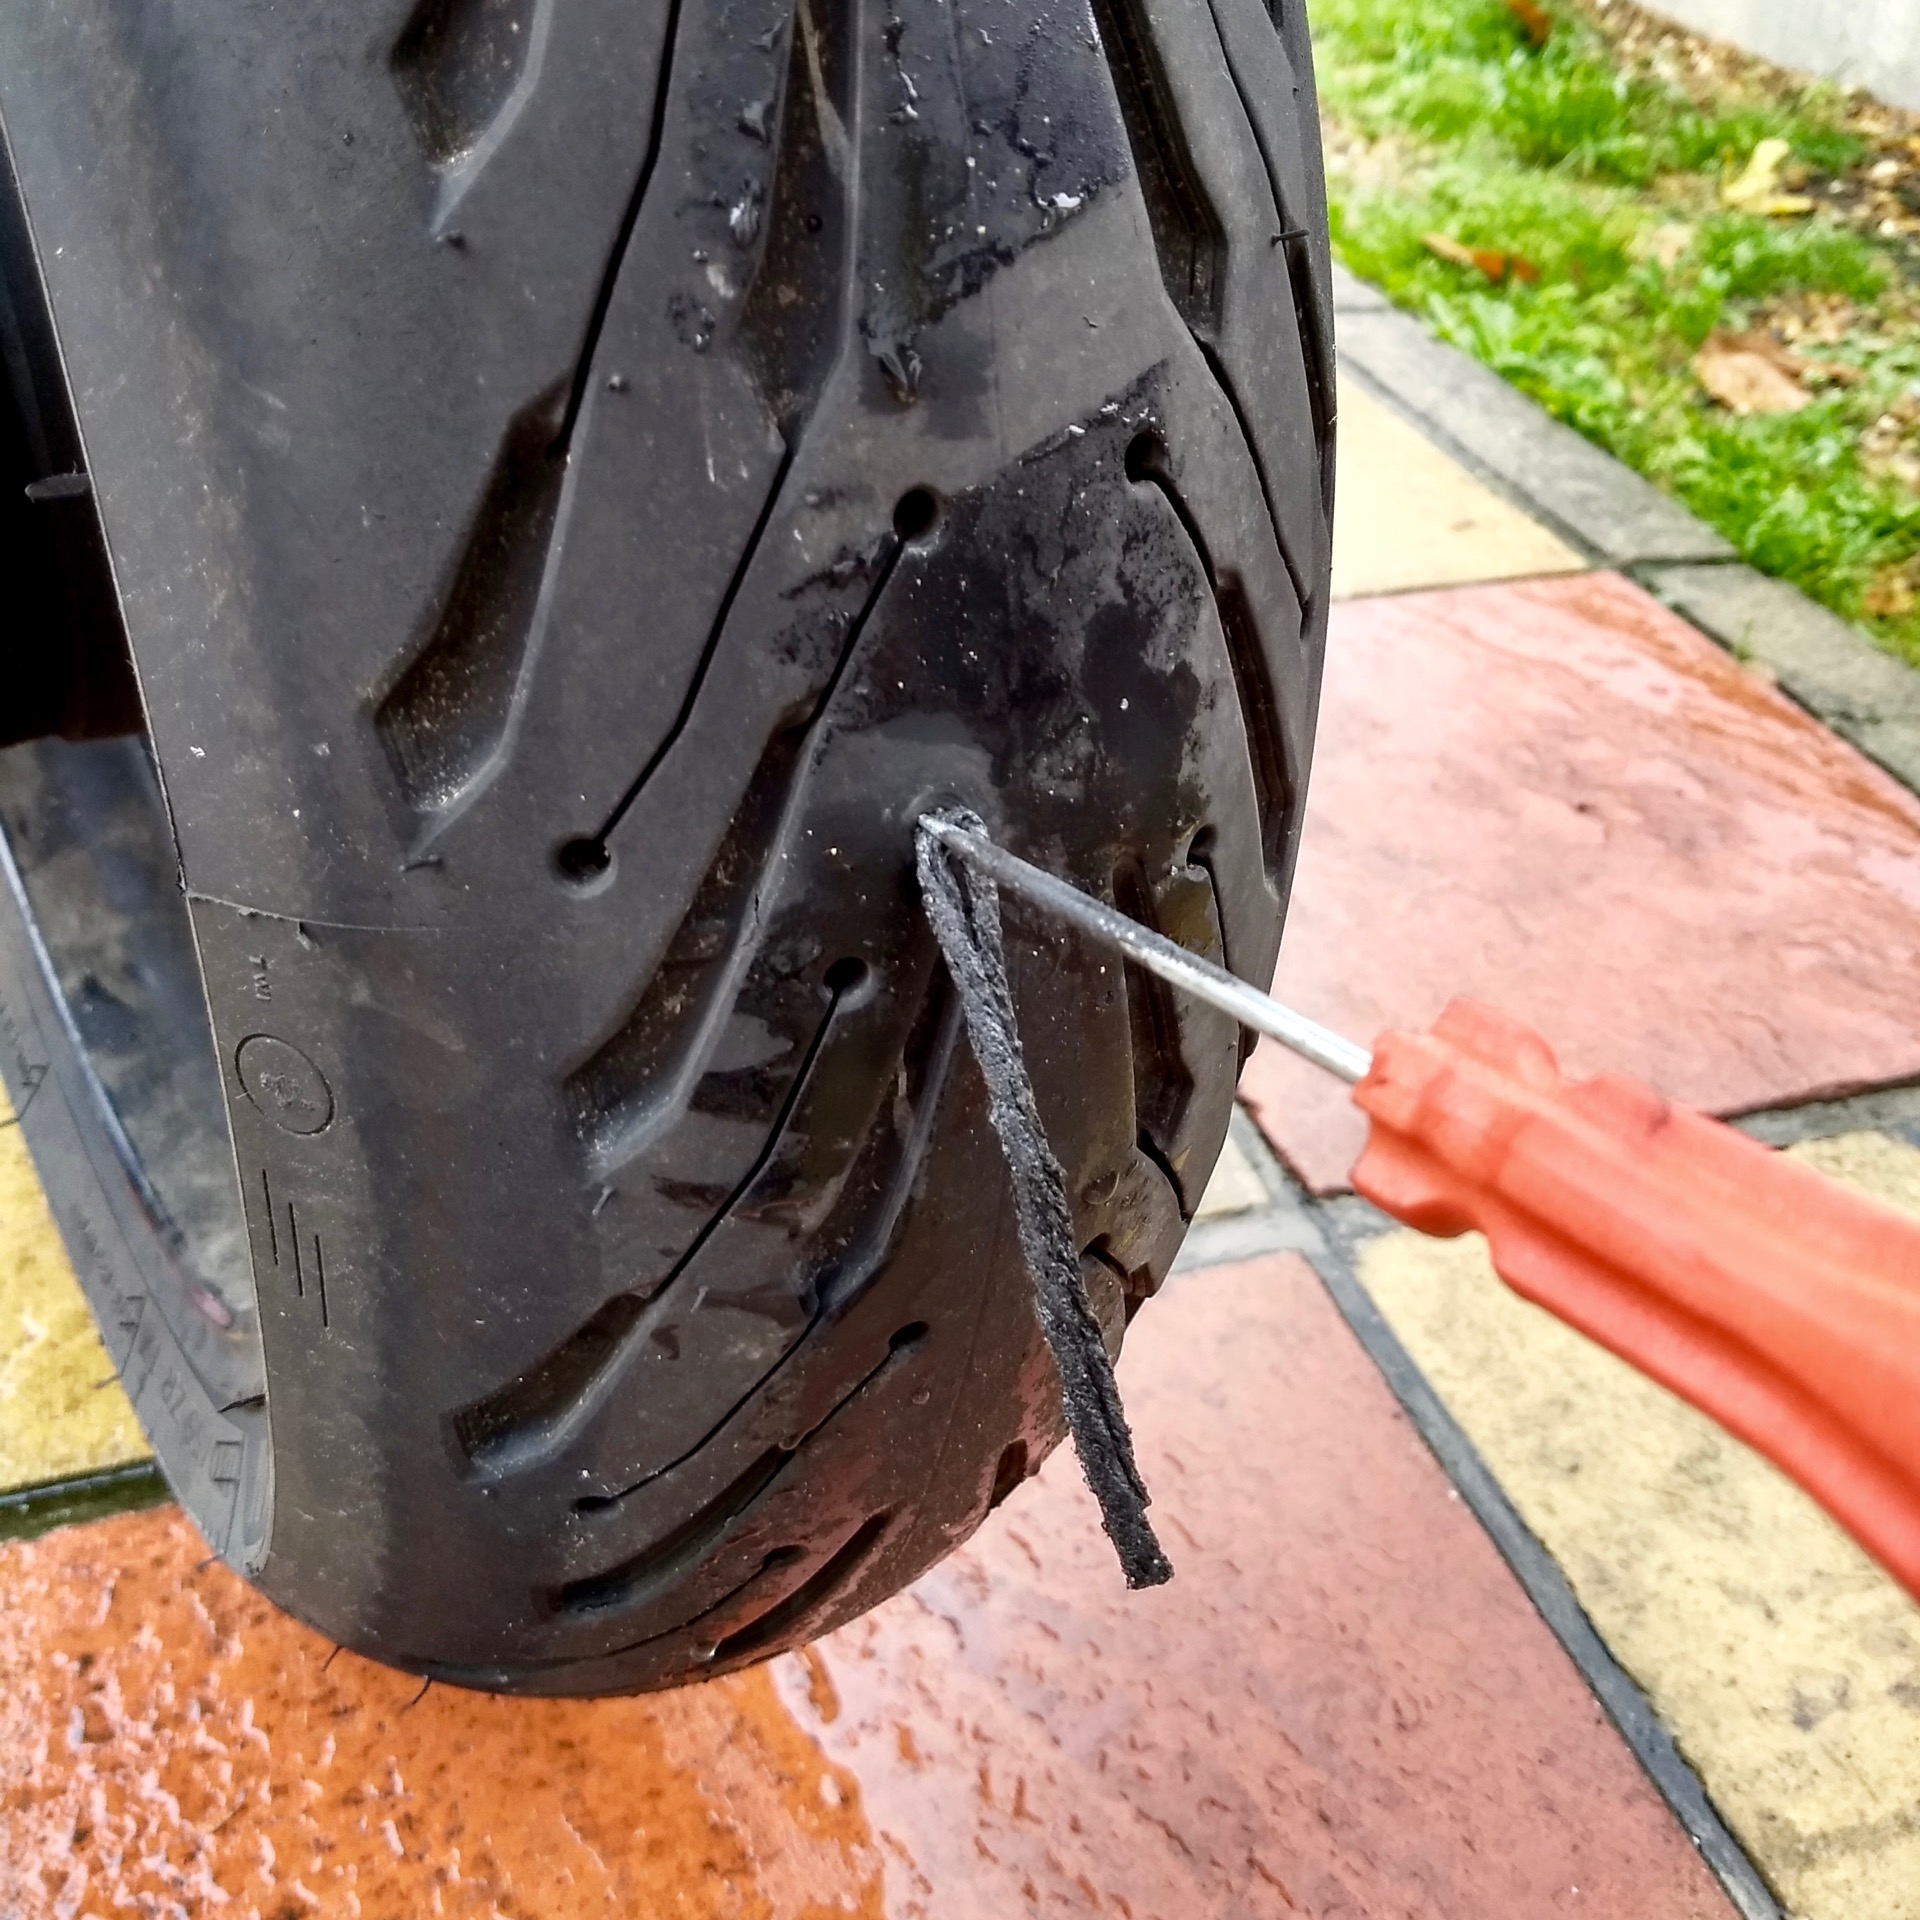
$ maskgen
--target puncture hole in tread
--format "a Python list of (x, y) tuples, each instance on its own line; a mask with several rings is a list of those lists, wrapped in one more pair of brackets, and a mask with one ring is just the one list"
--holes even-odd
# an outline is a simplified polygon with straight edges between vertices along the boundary
[(1154, 480), (1163, 468), (1166, 455), (1165, 443), (1157, 432), (1147, 428), (1134, 435), (1127, 447), (1125, 455), (1125, 472), (1130, 481), (1138, 483)]
[(554, 858), (555, 867), (561, 878), (571, 885), (584, 890), (598, 887), (610, 878), (614, 862), (612, 852), (601, 838), (582, 836), (565, 841), (556, 851)]
[(823, 977), (823, 984), (829, 994), (836, 999), (847, 997), (861, 988), (869, 978), (869, 969), (865, 961), (856, 956), (845, 956), (830, 964)]
[(928, 487), (916, 486), (903, 493), (893, 509), (893, 525), (896, 535), (904, 542), (911, 542), (922, 538), (932, 531), (939, 518), (940, 502), (937, 495)]

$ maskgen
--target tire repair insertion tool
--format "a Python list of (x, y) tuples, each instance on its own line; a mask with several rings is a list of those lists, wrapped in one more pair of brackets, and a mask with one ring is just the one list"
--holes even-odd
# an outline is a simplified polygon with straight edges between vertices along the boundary
[[(918, 824), (921, 877), (932, 916), (931, 859), (987, 882), (993, 956), (999, 956), (997, 885), (1351, 1084), (1371, 1131), (1351, 1177), (1354, 1190), (1397, 1221), (1437, 1237), (1480, 1231), (1504, 1282), (1698, 1408), (1791, 1476), (1912, 1594), (1920, 1598), (1920, 1222), (1854, 1192), (1723, 1124), (1622, 1075), (1567, 1080), (1545, 1039), (1509, 1016), (1471, 1000), (1453, 1000), (1426, 1033), (1385, 1032), (1370, 1052), (992, 842), (976, 815), (929, 813)], [(1150, 1584), (1166, 1571), (1136, 1576), (1068, 1393), (1070, 1425), (1131, 1583)], [(996, 1102), (995, 1115), (1019, 1189), (1022, 1172)], [(951, 968), (956, 964), (949, 931), (934, 917)], [(1139, 1484), (1119, 1421), (1123, 1469)], [(1015, 1039), (1015, 1072), (1032, 1105)]]

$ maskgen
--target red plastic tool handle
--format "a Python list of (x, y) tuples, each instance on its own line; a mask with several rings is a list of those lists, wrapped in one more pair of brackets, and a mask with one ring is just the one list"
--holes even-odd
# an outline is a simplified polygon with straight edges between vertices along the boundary
[(1369, 1143), (1352, 1175), (1355, 1189), (1398, 1220), (1437, 1236), (1483, 1231), (1498, 1273), (1514, 1288), (1691, 1402), (1789, 1473), (1913, 1594), (1920, 1598), (1920, 1224), (1624, 1077), (1569, 1082), (1542, 1038), (1494, 1009), (1456, 1000), (1426, 1034), (1385, 1034), (1353, 1096), (1372, 1121)]

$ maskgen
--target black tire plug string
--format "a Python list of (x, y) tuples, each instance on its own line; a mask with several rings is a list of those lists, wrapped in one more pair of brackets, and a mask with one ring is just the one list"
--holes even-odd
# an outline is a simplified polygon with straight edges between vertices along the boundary
[(1011, 1175), (1019, 1240), (1034, 1284), (1036, 1315), (1059, 1374), (1063, 1408), (1079, 1461), (1130, 1589), (1164, 1585), (1174, 1573), (1145, 1514), (1150, 1499), (1138, 1468), (1111, 1364), (1082, 1280), (1062, 1169), (1045, 1138), (1019, 1038), (1005, 959), (997, 885), (947, 835), (985, 836), (985, 823), (977, 814), (957, 807), (923, 817), (916, 832), (916, 860), (925, 909), (962, 1004), (969, 1040), (987, 1088), (990, 1115)]

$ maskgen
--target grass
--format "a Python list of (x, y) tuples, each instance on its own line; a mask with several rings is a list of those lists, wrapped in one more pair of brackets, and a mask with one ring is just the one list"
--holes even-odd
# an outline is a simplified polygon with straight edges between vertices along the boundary
[[(1561, 0), (1322, 0), (1314, 13), (1336, 251), (1347, 265), (1680, 500), (1727, 536), (1748, 560), (1866, 627), (1888, 648), (1920, 665), (1920, 306), (1913, 283), (1920, 252), (1884, 185), (1920, 163), (1895, 117), (1747, 63), (1694, 63), (1684, 87), (1658, 67), (1673, 43), (1620, 2), (1593, 13)], [(1714, 337), (1767, 338), (1797, 366), (1811, 401), (1799, 411), (1737, 416), (1710, 399), (1693, 372), (1694, 355)], [(1721, 189), (1765, 138), (1789, 143), (1788, 181), (1817, 201), (1814, 212), (1782, 218), (1727, 206)], [(1433, 235), (1482, 253), (1479, 268), (1435, 253)]]

